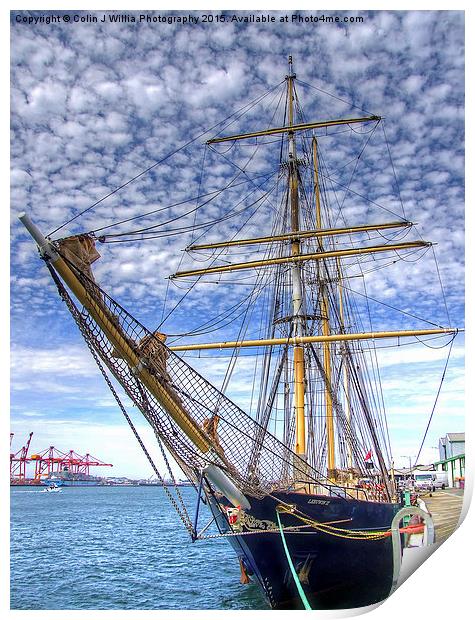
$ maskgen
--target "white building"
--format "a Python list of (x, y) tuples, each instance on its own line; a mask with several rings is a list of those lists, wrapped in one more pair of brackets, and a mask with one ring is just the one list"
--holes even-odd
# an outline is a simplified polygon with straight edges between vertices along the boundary
[(439, 439), (439, 457), (440, 461), (446, 460), (456, 456), (465, 454), (465, 433), (449, 433), (444, 437)]
[(433, 464), (437, 471), (445, 471), (448, 475), (448, 483), (450, 487), (464, 487), (465, 469), (465, 433), (449, 433), (444, 437), (439, 439), (439, 450), (440, 460)]

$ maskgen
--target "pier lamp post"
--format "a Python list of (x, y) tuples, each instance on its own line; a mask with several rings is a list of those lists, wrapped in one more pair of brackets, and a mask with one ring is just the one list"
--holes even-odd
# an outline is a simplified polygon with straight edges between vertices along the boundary
[(412, 478), (412, 456), (408, 455), (400, 455), (404, 458), (407, 458), (409, 461), (409, 477)]

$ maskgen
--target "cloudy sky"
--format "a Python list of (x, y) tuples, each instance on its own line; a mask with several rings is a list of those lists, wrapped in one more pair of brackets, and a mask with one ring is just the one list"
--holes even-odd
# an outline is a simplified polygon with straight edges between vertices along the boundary
[[(115, 475), (148, 476), (152, 474), (66, 311), (35, 248), (15, 216), (26, 210), (45, 233), (51, 232), (196, 136), (203, 136), (59, 230), (53, 237), (93, 230), (155, 210), (155, 214), (103, 232), (118, 232), (161, 223), (154, 241), (99, 245), (102, 257), (94, 269), (100, 284), (149, 327), (154, 329), (188, 290), (189, 284), (170, 284), (166, 277), (183, 266), (201, 267), (181, 251), (193, 238), (191, 234), (171, 235), (172, 230), (224, 216), (242, 193), (245, 208), (276, 183), (265, 156), (241, 149), (230, 164), (222, 147), (219, 154), (204, 149), (205, 131), (263, 94), (262, 101), (226, 129), (232, 133), (267, 122), (287, 69), (287, 54), (293, 54), (301, 104), (309, 121), (368, 112), (385, 116), (384, 130), (374, 135), (375, 154), (363, 163), (375, 179), (369, 190), (358, 179), (345, 199), (351, 224), (404, 216), (417, 223), (420, 236), (437, 244), (420, 262), (400, 261), (387, 275), (371, 274), (368, 280), (369, 295), (440, 324), (464, 327), (464, 15), (455, 11), (324, 11), (328, 17), (363, 17), (362, 23), (315, 23), (304, 19), (322, 14), (302, 11), (292, 24), (292, 12), (274, 12), (276, 23), (245, 23), (232, 19), (260, 13), (213, 12), (213, 23), (203, 23), (201, 12), (146, 12), (151, 24), (130, 11), (136, 22), (111, 23), (109, 13), (68, 11), (50, 25), (38, 19), (52, 14), (35, 12), (11, 13), (11, 287), (11, 428), (16, 452), (32, 430), (34, 452), (53, 445), (64, 451), (88, 452), (113, 465)], [(448, 351), (445, 340), (415, 347), (381, 350), (380, 365), (396, 465), (406, 465), (416, 454), (435, 399)], [(463, 335), (455, 340), (446, 378), (421, 460), (433, 460), (439, 436), (463, 430)], [(239, 299), (240, 290), (203, 284), (192, 291), (163, 326), (169, 334), (182, 334)], [(331, 138), (324, 147), (330, 171), (343, 187), (350, 182), (352, 166), (339, 170), (339, 162), (349, 160), (366, 137), (355, 137), (334, 152)], [(188, 216), (183, 215), (207, 199), (196, 199), (230, 181), (236, 163), (249, 165), (250, 186), (239, 186)], [(191, 359), (205, 376), (220, 386), (225, 366), (221, 358)], [(379, 307), (373, 316), (377, 327), (406, 328), (418, 325)], [(241, 236), (258, 235), (271, 211), (264, 208), (249, 221)], [(219, 225), (218, 238), (238, 233), (238, 225), (232, 218)], [(195, 17), (199, 23), (168, 23), (168, 17)], [(154, 445), (147, 428), (135, 417), (142, 434)], [(230, 323), (219, 340), (233, 335)], [(388, 209), (373, 214), (374, 202)], [(218, 339), (216, 334), (206, 334), (201, 341)], [(441, 295), (437, 266), (445, 291)], [(224, 13), (225, 23), (214, 20)]]

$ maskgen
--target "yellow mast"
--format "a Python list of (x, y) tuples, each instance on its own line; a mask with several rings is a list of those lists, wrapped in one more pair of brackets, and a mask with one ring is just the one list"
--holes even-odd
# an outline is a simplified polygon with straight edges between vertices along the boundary
[[(331, 343), (327, 341), (322, 343), (323, 349), (324, 387), (325, 403), (325, 415), (327, 434), (327, 475), (329, 479), (334, 479), (336, 475), (335, 458), (335, 447), (334, 430), (333, 409), (331, 389), (331, 375), (332, 371), (331, 360)], [(316, 208), (316, 223), (317, 229), (322, 229), (322, 220), (319, 188), (317, 146), (317, 139), (314, 137), (312, 141), (313, 153), (314, 179), (314, 185)], [(331, 331), (330, 326), (329, 306), (326, 285), (321, 283), (320, 288), (320, 297), (319, 301), (322, 326), (322, 335), (326, 337), (330, 336)], [(318, 240), (319, 249), (323, 252), (323, 245), (320, 237)], [(317, 263), (318, 269), (320, 270), (319, 264)]]
[[(294, 233), (299, 231), (298, 176), (296, 150), (293, 126), (294, 107), (293, 102), (293, 85), (295, 76), (292, 65), (292, 57), (289, 55), (289, 74), (286, 79), (288, 84), (288, 120), (289, 160), (289, 178), (291, 213), (291, 229)], [(304, 348), (299, 344), (294, 346), (294, 397), (296, 432), (296, 440), (295, 451), (300, 457), (305, 457), (306, 451), (305, 404), (305, 369)], [(293, 330), (294, 336), (303, 336), (302, 312), (303, 297), (300, 266), (295, 260), (291, 265), (292, 286)], [(291, 256), (300, 256), (300, 238), (295, 238), (291, 245)]]
[[(351, 415), (349, 391), (348, 371), (346, 354), (343, 354), (343, 381), (345, 404), (346, 416), (348, 427), (350, 429), (351, 419)], [(343, 298), (343, 292), (342, 275), (340, 263), (340, 259), (337, 257), (337, 267), (339, 291), (339, 302), (340, 324), (340, 330), (343, 334), (345, 327), (345, 318)], [(348, 441), (347, 444), (347, 449), (348, 467), (353, 468), (353, 457), (351, 445)]]

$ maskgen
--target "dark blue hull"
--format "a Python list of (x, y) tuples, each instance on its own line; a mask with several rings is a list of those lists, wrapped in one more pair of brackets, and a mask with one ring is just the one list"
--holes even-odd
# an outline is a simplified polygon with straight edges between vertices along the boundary
[[(380, 602), (388, 596), (392, 585), (393, 567), (393, 555), (391, 537), (380, 540), (354, 540), (309, 529), (296, 533), (285, 532), (285, 538), (295, 570), (312, 609), (341, 609), (361, 607)], [(254, 519), (247, 519), (243, 531), (277, 526), (276, 507), (280, 501), (296, 506), (298, 510), (319, 522), (341, 521), (335, 527), (354, 530), (372, 530), (389, 529), (393, 518), (401, 505), (295, 493), (276, 493), (275, 498), (267, 497), (260, 500), (250, 498), (251, 510), (247, 511)], [(229, 537), (234, 550), (245, 566), (249, 575), (259, 583), (271, 607), (278, 609), (302, 609), (303, 604), (292, 576), (285, 553), (280, 533), (261, 533)], [(212, 509), (222, 530), (230, 530), (227, 518), (216, 501), (212, 500)], [(282, 527), (303, 525), (293, 514), (283, 513), (281, 517)]]

